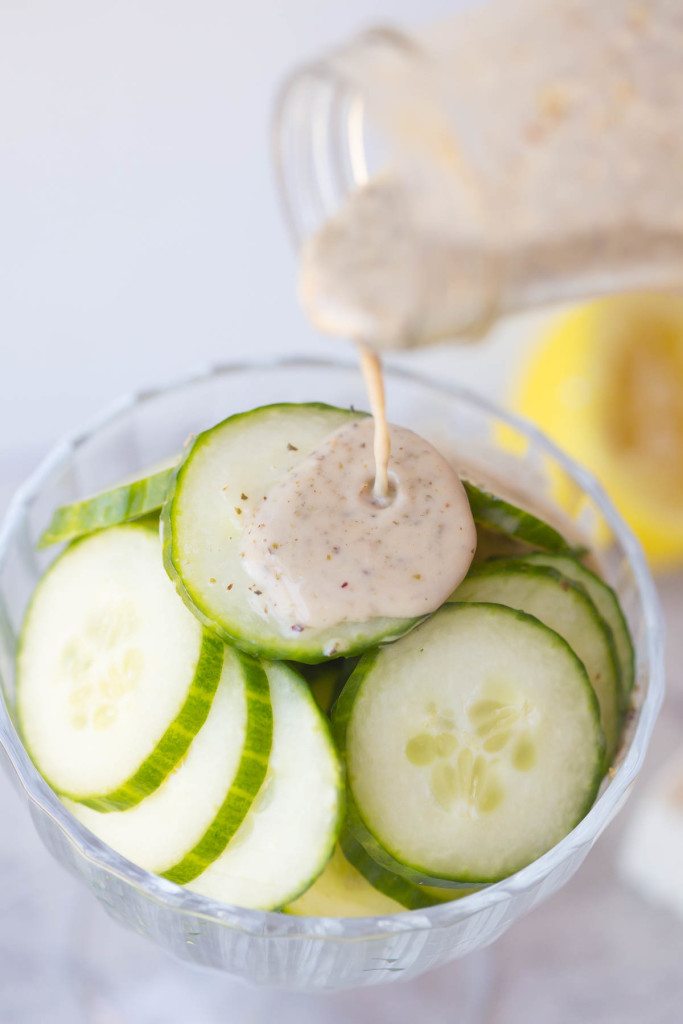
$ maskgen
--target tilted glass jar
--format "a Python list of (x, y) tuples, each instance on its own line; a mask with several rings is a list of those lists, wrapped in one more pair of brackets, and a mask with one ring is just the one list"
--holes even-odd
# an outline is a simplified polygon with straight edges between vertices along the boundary
[(316, 325), (335, 333), (363, 335), (379, 347), (399, 347), (479, 333), (504, 313), (546, 303), (635, 288), (675, 289), (683, 287), (683, 33), (683, 7), (666, 0), (596, 5), (589, 0), (560, 0), (552, 5), (531, 0), (512, 5), (498, 0), (410, 36), (388, 29), (373, 30), (294, 74), (282, 91), (274, 127), (275, 157), (288, 221), (302, 250), (301, 299)]

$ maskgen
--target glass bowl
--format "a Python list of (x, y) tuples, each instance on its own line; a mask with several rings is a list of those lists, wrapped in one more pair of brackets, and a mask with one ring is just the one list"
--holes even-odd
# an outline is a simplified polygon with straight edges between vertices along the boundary
[(663, 694), (662, 624), (655, 589), (640, 548), (592, 477), (557, 449), (535, 429), (467, 391), (393, 369), (386, 376), (391, 420), (417, 430), (488, 475), (510, 482), (536, 503), (552, 507), (560, 488), (570, 516), (599, 551), (605, 574), (618, 592), (633, 630), (637, 653), (636, 707), (616, 764), (591, 811), (571, 833), (540, 859), (506, 880), (453, 903), (382, 918), (308, 918), (248, 910), (215, 902), (139, 869), (98, 840), (69, 814), (35, 769), (18, 736), (14, 720), (14, 658), (18, 631), (33, 587), (55, 553), (36, 551), (35, 543), (56, 505), (82, 497), (175, 456), (188, 437), (238, 410), (270, 402), (315, 400), (364, 408), (366, 400), (358, 369), (352, 363), (294, 358), (268, 364), (218, 366), (159, 390), (148, 390), (124, 398), (88, 428), (58, 445), (14, 498), (0, 535), (0, 740), (11, 774), (45, 845), (66, 868), (84, 881), (114, 918), (186, 961), (219, 969), (257, 984), (312, 991), (367, 985), (414, 976), (491, 943), (519, 918), (566, 883), (624, 802), (643, 760)]

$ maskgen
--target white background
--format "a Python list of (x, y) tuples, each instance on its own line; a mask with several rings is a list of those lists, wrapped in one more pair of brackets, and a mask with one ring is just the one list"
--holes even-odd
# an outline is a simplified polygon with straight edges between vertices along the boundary
[[(406, 26), (456, 10), (463, 0), (202, 0), (0, 0), (0, 469), (11, 483), (63, 432), (74, 427), (123, 391), (164, 380), (200, 363), (234, 359), (252, 353), (304, 351), (340, 343), (316, 338), (305, 322), (295, 298), (295, 258), (282, 221), (271, 168), (269, 127), (276, 86), (293, 66), (371, 24), (392, 22)], [(460, 358), (451, 350), (426, 357), (450, 368)]]
[[(270, 166), (269, 121), (276, 85), (291, 66), (374, 22), (420, 22), (457, 9), (457, 0), (156, 0), (0, 0), (0, 509), (19, 480), (61, 433), (76, 427), (122, 391), (163, 381), (201, 363), (333, 346), (311, 334), (295, 302), (295, 259), (280, 218)], [(0, 776), (0, 1024), (200, 1024), (341, 1021), (466, 1024), (462, 979), (474, 979), (486, 1024), (679, 1024), (681, 1016), (680, 970), (683, 928), (666, 910), (648, 907), (617, 880), (615, 865), (622, 823), (610, 831), (575, 881), (488, 952), (408, 987), (324, 1000), (249, 993), (220, 977), (196, 975), (110, 923), (89, 895), (51, 862), (7, 782)], [(465, 377), (484, 390), (501, 392), (530, 328), (525, 322), (511, 338), (472, 353), (446, 349), (419, 357), (430, 369)], [(657, 764), (680, 740), (683, 704), (675, 686), (649, 764)], [(680, 620), (680, 581), (661, 584), (672, 625)], [(683, 655), (680, 649), (669, 654), (675, 672)]]

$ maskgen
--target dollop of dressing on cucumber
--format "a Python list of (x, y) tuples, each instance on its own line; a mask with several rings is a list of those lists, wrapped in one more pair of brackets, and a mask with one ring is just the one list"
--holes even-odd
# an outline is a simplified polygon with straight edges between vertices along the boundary
[(242, 550), (244, 568), (254, 582), (249, 600), (261, 614), (282, 624), (283, 629), (328, 628), (343, 622), (359, 622), (378, 617), (414, 618), (437, 610), (466, 575), (476, 547), (476, 531), (466, 494), (455, 470), (429, 442), (403, 427), (390, 426), (391, 450), (388, 502), (379, 502), (374, 493), (373, 419), (357, 419), (338, 430), (275, 485), (254, 510), (245, 526)]

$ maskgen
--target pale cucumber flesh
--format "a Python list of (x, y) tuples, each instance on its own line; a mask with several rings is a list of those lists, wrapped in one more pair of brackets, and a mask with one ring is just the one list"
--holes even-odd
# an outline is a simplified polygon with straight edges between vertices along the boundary
[(185, 884), (200, 874), (220, 856), (241, 827), (259, 795), (269, 770), (273, 733), (273, 711), (268, 678), (261, 665), (244, 654), (225, 647), (226, 662), (233, 660), (239, 663), (246, 704), (246, 722), (239, 762), (235, 773), (227, 776), (229, 784), (222, 801), (207, 829), (193, 846), (186, 850), (182, 858), (164, 871), (165, 877), (179, 884)]
[(355, 835), (375, 861), (412, 881), (439, 883), (487, 882), (503, 878), (540, 856), (573, 829), (594, 800), (602, 773), (604, 744), (596, 699), (584, 667), (564, 639), (531, 617), (498, 604), (450, 604), (397, 643), (364, 656), (338, 699), (333, 720), (337, 741), (345, 754), (350, 794), (358, 812), (358, 820), (350, 819)]
[(283, 627), (261, 615), (250, 603), (252, 580), (246, 575), (240, 556), (241, 537), (249, 512), (279, 479), (305, 458), (338, 428), (363, 414), (318, 404), (267, 406), (234, 416), (197, 437), (184, 458), (162, 513), (165, 565), (181, 596), (201, 621), (227, 641), (258, 657), (313, 663), (354, 654), (407, 632), (418, 620), (377, 618), (365, 623), (346, 622), (329, 629)]
[(482, 565), (473, 570), (451, 597), (450, 601), (496, 602), (534, 616), (565, 639), (584, 664), (598, 699), (606, 742), (606, 755), (610, 763), (617, 749), (622, 721), (622, 707), (615, 650), (611, 633), (588, 595), (578, 586), (551, 568), (529, 564), (521, 560), (512, 559), (496, 561)]
[(343, 792), (341, 770), (328, 727), (302, 678), (283, 664), (263, 662), (269, 680), (273, 713), (273, 741), (266, 781), (242, 825), (221, 855), (201, 874), (188, 883), (188, 888), (216, 900), (257, 909), (276, 909), (291, 902), (321, 874), (334, 848), (340, 825)]
[(308, 890), (285, 908), (287, 913), (302, 916), (347, 917), (384, 916), (413, 909), (421, 909), (466, 895), (469, 890), (442, 889), (414, 884), (384, 869), (374, 861), (349, 832), (343, 832), (332, 856), (322, 873)]
[[(156, 791), (131, 809), (107, 813), (100, 812), (71, 801), (64, 800), (73, 815), (99, 838), (128, 859), (149, 871), (177, 876), (181, 865), (198, 861), (201, 851), (206, 850), (200, 871), (220, 853), (243, 820), (265, 776), (269, 752), (269, 712), (267, 679), (254, 679), (255, 669), (244, 657), (226, 647), (221, 679), (206, 722), (195, 737), (183, 762)], [(240, 798), (230, 800), (238, 780), (240, 784)], [(255, 689), (263, 700), (256, 702), (251, 698)]]
[(22, 630), (18, 660), (17, 706), (21, 730), (27, 747), (39, 769), (58, 792), (100, 810), (119, 810), (133, 806), (159, 786), (182, 758), (207, 717), (221, 673), (223, 654), (221, 641), (207, 633), (177, 597), (161, 566), (159, 539), (151, 530), (132, 524), (101, 531), (72, 545), (56, 560), (36, 588)]
[(555, 569), (567, 578), (584, 587), (587, 593), (612, 632), (620, 671), (620, 679), (622, 692), (626, 701), (633, 686), (634, 680), (634, 649), (626, 619), (614, 590), (603, 580), (579, 561), (569, 556), (542, 552), (537, 552), (523, 557), (530, 564), (545, 565)]

